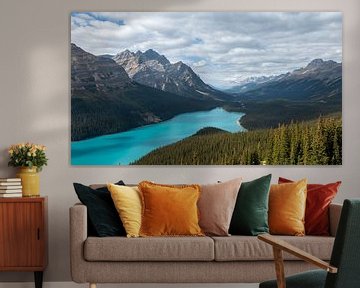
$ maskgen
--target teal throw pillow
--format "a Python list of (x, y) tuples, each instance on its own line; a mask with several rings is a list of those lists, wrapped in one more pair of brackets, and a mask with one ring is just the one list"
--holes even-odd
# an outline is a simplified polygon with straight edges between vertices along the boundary
[(243, 182), (240, 187), (230, 225), (229, 233), (233, 235), (251, 235), (255, 236), (262, 233), (269, 233), (268, 220), (268, 202), (271, 178), (271, 174), (267, 175), (249, 182)]

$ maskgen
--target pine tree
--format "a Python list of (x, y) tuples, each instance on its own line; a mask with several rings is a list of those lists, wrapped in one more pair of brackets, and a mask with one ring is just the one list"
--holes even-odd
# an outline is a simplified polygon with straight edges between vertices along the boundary
[(280, 164), (280, 152), (281, 146), (280, 148), (281, 143), (280, 128), (280, 124), (279, 127), (273, 131), (273, 138), (272, 155), (271, 164), (273, 165)]
[(317, 165), (321, 165), (328, 164), (328, 157), (326, 151), (326, 140), (324, 130), (324, 124), (322, 118), (320, 117), (317, 122), (315, 129), (313, 129), (312, 151), (310, 159), (311, 163), (309, 164)]

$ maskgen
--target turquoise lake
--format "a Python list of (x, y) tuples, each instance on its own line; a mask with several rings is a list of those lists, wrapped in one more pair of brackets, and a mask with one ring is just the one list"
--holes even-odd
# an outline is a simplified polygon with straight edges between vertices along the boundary
[(237, 121), (245, 114), (238, 112), (228, 112), (221, 108), (216, 108), (209, 111), (203, 111), (180, 114), (167, 121), (140, 127), (123, 132), (92, 138), (87, 140), (71, 142), (71, 165), (127, 165), (147, 154), (156, 148), (170, 144), (192, 135), (204, 127), (216, 127), (231, 132), (246, 131)]

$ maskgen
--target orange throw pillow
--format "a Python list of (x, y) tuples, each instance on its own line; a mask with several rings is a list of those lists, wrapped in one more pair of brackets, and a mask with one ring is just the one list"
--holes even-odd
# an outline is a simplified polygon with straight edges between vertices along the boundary
[(198, 223), (199, 221), (197, 204), (200, 194), (200, 185), (191, 185), (177, 186), (157, 184), (143, 180), (138, 186), (141, 192), (143, 206), (142, 215), (142, 222), (140, 232), (140, 236), (146, 237), (147, 236), (204, 236)]
[(305, 234), (304, 220), (305, 216), (306, 200), (307, 191), (306, 189), (308, 180), (304, 179), (297, 182), (281, 184), (275, 184), (271, 185), (269, 197), (269, 228), (271, 234), (289, 235), (302, 236)]
[[(329, 207), (332, 201), (336, 195), (339, 187), (342, 181), (338, 181), (338, 182), (326, 184), (307, 184), (307, 198), (306, 202), (305, 223), (305, 232), (307, 235), (330, 236), (329, 229), (330, 226), (329, 221)], [(285, 178), (279, 177), (278, 184), (286, 183), (292, 183), (293, 181)]]

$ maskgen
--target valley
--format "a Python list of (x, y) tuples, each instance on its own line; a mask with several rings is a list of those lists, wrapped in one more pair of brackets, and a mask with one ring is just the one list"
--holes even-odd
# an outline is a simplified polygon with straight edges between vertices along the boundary
[[(102, 165), (128, 165), (154, 150), (179, 141), (196, 133), (204, 127), (210, 126), (219, 131), (226, 131), (231, 132), (246, 131), (243, 127), (239, 125), (238, 120), (244, 114), (237, 112), (228, 112), (221, 108), (216, 108), (209, 111), (200, 111), (180, 114), (169, 120), (132, 129), (122, 132), (97, 137), (85, 140), (72, 142), (72, 165), (79, 165), (93, 164)], [(210, 133), (214, 133), (213, 129)]]
[[(255, 142), (268, 143), (264, 137), (275, 134), (280, 125), (299, 125), (305, 130), (312, 122), (320, 117), (330, 116), (341, 120), (342, 94), (342, 64), (329, 60), (315, 59), (306, 66), (287, 73), (265, 77), (253, 77), (238, 86), (222, 91), (218, 90), (203, 82), (191, 67), (181, 62), (172, 63), (164, 56), (151, 49), (144, 52), (132, 52), (126, 50), (115, 55), (95, 56), (72, 43), (71, 72), (71, 119), (72, 161), (75, 166), (90, 163), (105, 164), (181, 164), (228, 164), (258, 164), (262, 161), (272, 164), (291, 164), (271, 160), (268, 156), (252, 150), (251, 145), (259, 146)], [(239, 125), (248, 131), (236, 134), (221, 132), (227, 126), (211, 125), (211, 120), (198, 126), (195, 118), (187, 124), (193, 127), (185, 133), (162, 142), (149, 146), (144, 150), (134, 143), (139, 142), (142, 148), (152, 142), (152, 135), (143, 131), (162, 131), (153, 127), (171, 120), (182, 119), (183, 115), (196, 115), (202, 111), (209, 116), (216, 107), (227, 113), (235, 113)], [(96, 162), (93, 151), (103, 153), (107, 146), (102, 146), (97, 142), (98, 147), (94, 147), (91, 141), (99, 137), (123, 137), (128, 132), (133, 136), (132, 132), (145, 134), (149, 138), (142, 138), (131, 142), (140, 152), (136, 154), (128, 151), (130, 156), (124, 159), (117, 155), (116, 162)], [(198, 146), (213, 152), (214, 147), (226, 146), (235, 153), (235, 142), (244, 143), (236, 147), (242, 147), (247, 154), (238, 159), (220, 161), (212, 158), (194, 156), (192, 160), (176, 157), (175, 163), (163, 161), (163, 157), (170, 159), (170, 154), (186, 153), (188, 146), (195, 152), (193, 141), (197, 136)], [(124, 152), (128, 150), (121, 143), (114, 141), (110, 148)], [(255, 152), (259, 154), (259, 163), (250, 159)], [(220, 112), (214, 122), (224, 123)], [(221, 141), (232, 138), (233, 147)], [(297, 160), (297, 164), (312, 163), (308, 160)], [(209, 139), (214, 139), (215, 146), (209, 145)], [(221, 157), (229, 158), (227, 149)], [(237, 132), (232, 129), (224, 130), (230, 132)], [(328, 165), (334, 160), (326, 160)], [(126, 139), (121, 138), (123, 143), (127, 143)], [(87, 152), (93, 156), (87, 158)], [(265, 151), (269, 148), (260, 146)], [(176, 129), (182, 131), (179, 125)], [(164, 136), (158, 135), (159, 139)]]
[(136, 82), (131, 80), (123, 68), (107, 57), (100, 57), (90, 54), (73, 44), (71, 47), (72, 51), (71, 64), (72, 71), (71, 76), (72, 83), (71, 92), (71, 141), (77, 141), (92, 138), (98, 136), (115, 133), (128, 130), (133, 128), (167, 120), (181, 113), (198, 111), (209, 110), (218, 106), (218, 102), (210, 97), (207, 99), (187, 97), (156, 89)]

